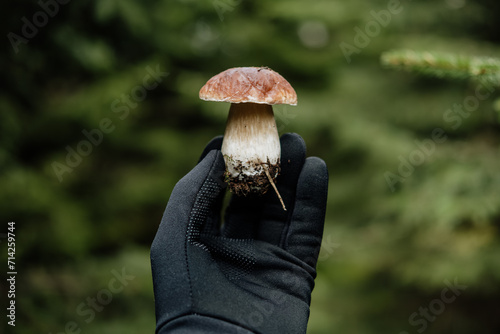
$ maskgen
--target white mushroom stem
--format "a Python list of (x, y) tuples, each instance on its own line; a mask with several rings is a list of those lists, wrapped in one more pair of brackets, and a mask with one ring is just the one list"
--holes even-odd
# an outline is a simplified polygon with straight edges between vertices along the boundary
[(226, 165), (226, 173), (231, 189), (238, 194), (246, 194), (250, 192), (265, 192), (270, 182), (280, 200), (285, 211), (286, 209), (284, 203), (274, 183), (279, 172), (280, 160), (280, 141), (271, 105), (252, 103), (231, 103), (222, 146), (222, 152)]

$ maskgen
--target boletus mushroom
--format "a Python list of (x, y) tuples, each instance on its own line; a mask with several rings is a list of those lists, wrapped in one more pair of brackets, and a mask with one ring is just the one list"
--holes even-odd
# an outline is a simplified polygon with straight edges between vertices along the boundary
[(284, 210), (286, 210), (285, 206), (275, 184), (276, 178), (280, 172), (280, 158), (281, 152), (279, 136), (272, 107), (275, 104), (282, 104), (297, 105), (297, 96), (291, 85), (278, 73), (266, 67), (240, 67), (226, 70), (213, 77), (201, 88), (199, 96), (202, 100), (227, 102), (231, 103), (221, 150), (226, 164), (225, 179), (231, 191), (237, 195), (246, 195), (252, 193), (264, 194), (272, 186), (279, 198)]

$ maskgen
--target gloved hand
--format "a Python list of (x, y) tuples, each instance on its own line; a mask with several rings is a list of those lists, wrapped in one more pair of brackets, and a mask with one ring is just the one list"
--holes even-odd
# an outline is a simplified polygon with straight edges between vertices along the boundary
[(306, 332), (311, 294), (316, 274), (315, 268), (321, 244), (325, 214), (328, 182), (328, 175), (325, 163), (319, 158), (305, 158), (306, 148), (303, 139), (295, 134), (282, 135), (281, 175), (277, 178), (277, 185), (288, 211), (284, 211), (273, 189), (263, 196), (232, 197), (227, 209), (224, 222), (221, 227), (221, 209), (225, 191), (225, 184), (223, 180), (224, 162), (220, 149), (222, 141), (221, 137), (216, 138), (206, 147), (201, 160), (195, 168), (179, 181), (173, 190), (151, 249), (151, 257), (157, 324), (156, 333), (218, 333), (284, 333), (289, 334)]

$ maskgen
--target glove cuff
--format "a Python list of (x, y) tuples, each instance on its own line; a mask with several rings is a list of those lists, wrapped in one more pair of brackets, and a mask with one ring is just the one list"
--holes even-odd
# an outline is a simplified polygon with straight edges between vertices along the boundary
[(161, 328), (156, 329), (156, 334), (231, 334), (255, 334), (257, 333), (221, 319), (214, 318), (196, 314), (189, 314), (170, 321)]

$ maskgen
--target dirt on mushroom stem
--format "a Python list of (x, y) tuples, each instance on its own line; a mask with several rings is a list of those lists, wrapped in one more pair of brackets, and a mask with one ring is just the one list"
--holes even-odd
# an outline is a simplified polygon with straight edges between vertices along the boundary
[[(237, 171), (237, 174), (231, 173), (226, 169), (224, 176), (225, 181), (227, 182), (231, 191), (232, 192), (239, 196), (246, 196), (251, 193), (266, 194), (271, 185), (270, 181), (265, 172), (266, 168), (274, 183), (276, 183), (276, 179), (280, 172), (280, 162), (278, 158), (277, 164), (271, 164), (269, 160), (266, 162), (260, 162), (248, 161), (244, 163), (240, 161), (233, 161), (232, 168)], [(257, 173), (253, 172), (252, 175), (247, 172), (250, 170), (257, 171)], [(232, 160), (230, 156), (227, 160)]]

